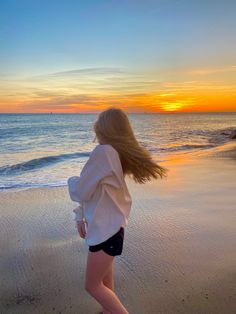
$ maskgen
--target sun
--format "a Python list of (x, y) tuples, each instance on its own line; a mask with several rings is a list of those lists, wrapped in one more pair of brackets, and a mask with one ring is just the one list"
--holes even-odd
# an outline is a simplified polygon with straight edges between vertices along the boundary
[(161, 108), (165, 111), (171, 111), (169, 112), (177, 111), (183, 108), (184, 106), (184, 104), (177, 102), (162, 102), (161, 105), (162, 105)]

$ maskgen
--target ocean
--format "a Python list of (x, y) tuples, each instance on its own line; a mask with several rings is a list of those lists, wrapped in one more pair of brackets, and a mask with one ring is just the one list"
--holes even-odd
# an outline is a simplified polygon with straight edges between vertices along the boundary
[[(49, 187), (66, 185), (68, 177), (79, 174), (89, 155), (98, 142), (93, 142), (94, 136), (92, 126), (98, 114), (0, 114), (0, 187), (1, 193), (10, 189), (26, 189), (45, 186)], [(157, 159), (159, 164), (173, 154), (196, 154), (203, 150), (211, 150), (229, 141), (232, 130), (236, 128), (236, 113), (197, 113), (137, 114), (132, 113), (128, 115), (138, 141), (151, 152), (153, 156)]]

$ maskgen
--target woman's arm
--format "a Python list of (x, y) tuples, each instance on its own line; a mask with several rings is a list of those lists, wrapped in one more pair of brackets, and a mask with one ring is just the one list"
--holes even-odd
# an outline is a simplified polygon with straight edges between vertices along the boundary
[(111, 175), (113, 172), (113, 166), (111, 161), (108, 155), (108, 153), (105, 149), (104, 145), (97, 145), (92, 152), (89, 159), (86, 163), (81, 172), (80, 176), (74, 176), (69, 178), (67, 182), (68, 186), (69, 193), (72, 200), (80, 203), (88, 201), (91, 197), (95, 191), (99, 181), (106, 177)]
[(85, 238), (87, 231), (87, 222), (84, 217), (83, 209), (83, 205), (82, 203), (78, 205), (73, 211), (75, 214), (75, 219), (74, 219), (76, 222), (76, 226), (81, 238)]
[(84, 218), (83, 203), (81, 203), (72, 211), (75, 213), (75, 218), (73, 219), (77, 222), (86, 220)]

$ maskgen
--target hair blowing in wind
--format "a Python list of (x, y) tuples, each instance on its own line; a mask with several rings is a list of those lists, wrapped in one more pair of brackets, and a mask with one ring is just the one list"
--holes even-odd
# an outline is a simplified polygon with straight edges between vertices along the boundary
[(135, 137), (133, 130), (127, 115), (124, 111), (118, 108), (112, 107), (100, 113), (96, 121), (93, 125), (94, 130), (97, 138), (101, 144), (109, 144), (118, 152), (120, 159), (124, 175), (128, 175), (137, 183), (144, 183), (151, 180), (152, 178), (156, 179), (166, 177), (168, 169), (165, 168), (157, 164), (152, 158), (151, 154), (146, 148), (139, 144)]

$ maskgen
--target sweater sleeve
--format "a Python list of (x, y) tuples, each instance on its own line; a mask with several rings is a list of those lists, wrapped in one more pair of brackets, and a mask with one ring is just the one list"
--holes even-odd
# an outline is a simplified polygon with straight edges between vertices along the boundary
[(80, 221), (84, 220), (83, 204), (84, 203), (79, 203), (79, 205), (72, 211), (75, 213), (75, 217), (74, 220), (76, 221)]
[(80, 176), (75, 176), (71, 177), (67, 180), (69, 193), (72, 200), (78, 202), (88, 201), (91, 197), (95, 191), (98, 184), (102, 179), (111, 175), (113, 171), (113, 165), (111, 160), (107, 154), (108, 154), (103, 145), (97, 145), (92, 152), (89, 159), (84, 166), (81, 172)]

